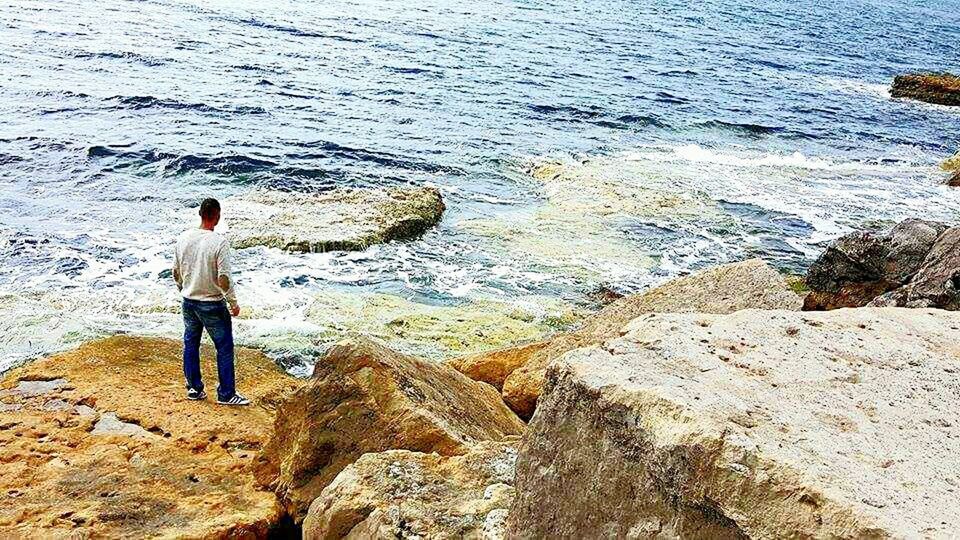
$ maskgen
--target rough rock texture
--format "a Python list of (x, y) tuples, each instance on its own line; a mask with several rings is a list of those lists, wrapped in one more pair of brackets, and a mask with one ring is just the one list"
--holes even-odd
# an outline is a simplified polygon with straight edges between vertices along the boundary
[(338, 473), (364, 453), (398, 449), (453, 455), (462, 454), (479, 441), (503, 440), (507, 436), (520, 434), (526, 426), (505, 405), (493, 387), (472, 380), (444, 364), (402, 355), (369, 340), (358, 338), (339, 342), (317, 363), (312, 380), (281, 405), (277, 415), (273, 435), (261, 454), (256, 474), (259, 482), (274, 489), (295, 519), (301, 521), (310, 504)]
[(344, 469), (311, 505), (303, 524), (303, 537), (310, 540), (419, 538), (426, 539), (498, 539), (503, 537), (506, 517), (514, 496), (513, 479), (519, 439), (508, 442), (482, 442), (465, 454), (451, 457), (400, 450), (366, 454)]
[(776, 309), (800, 309), (801, 298), (791, 291), (780, 274), (759, 259), (719, 266), (671, 281), (644, 293), (628, 296), (613, 303), (591, 318), (578, 331), (557, 335), (546, 347), (534, 351), (525, 362), (513, 361), (521, 364), (503, 382), (503, 398), (523, 419), (532, 416), (543, 382), (546, 367), (551, 360), (573, 349), (599, 343), (616, 335), (626, 323), (641, 314), (651, 312), (691, 312), (726, 313), (747, 308)]
[(955, 227), (946, 230), (936, 241), (927, 254), (917, 272), (906, 285), (874, 300), (870, 305), (913, 307), (932, 307), (950, 310), (960, 310), (960, 227)]
[(957, 244), (957, 232), (941, 223), (908, 218), (885, 233), (863, 232), (851, 233), (832, 243), (809, 269), (806, 281), (812, 292), (805, 298), (804, 310), (818, 310), (869, 305), (895, 305), (911, 307), (939, 307), (949, 309), (959, 301), (951, 267), (960, 260), (960, 248)]
[(948, 73), (938, 74), (932, 73), (930, 74), (912, 74), (896, 76), (890, 92), (892, 97), (897, 98), (903, 97), (936, 104), (955, 106), (960, 106), (960, 77)]
[(439, 222), (445, 207), (438, 189), (423, 188), (363, 189), (340, 189), (318, 194), (258, 190), (226, 200), (223, 207), (234, 247), (268, 246), (292, 251), (319, 252), (345, 250), (349, 251), (362, 250), (374, 244), (415, 237)]
[(445, 362), (450, 366), (472, 379), (490, 384), (500, 391), (507, 377), (519, 367), (528, 361), (530, 357), (542, 350), (549, 345), (549, 341), (541, 341), (528, 344), (505, 348), (493, 351), (451, 359)]
[(524, 441), (517, 464), (516, 497), (508, 519), (508, 538), (680, 537), (689, 538), (814, 538), (953, 537), (960, 534), (960, 423), (955, 412), (960, 408), (960, 314), (934, 310), (864, 308), (816, 313), (747, 310), (727, 315), (685, 314), (647, 314), (627, 325), (625, 336), (569, 354), (551, 365), (541, 402)]
[[(299, 384), (257, 351), (238, 349), (237, 374), (239, 389), (255, 403), (249, 408), (229, 408), (185, 399), (179, 341), (153, 338), (115, 337), (85, 344), (75, 350), (39, 360), (5, 374), (0, 385), (0, 498), (0, 538), (72, 538), (217, 537), (258, 538), (267, 536), (281, 516), (274, 494), (257, 488), (249, 470), (271, 424), (274, 405)], [(207, 384), (216, 385), (212, 350), (203, 349), (203, 370)]]

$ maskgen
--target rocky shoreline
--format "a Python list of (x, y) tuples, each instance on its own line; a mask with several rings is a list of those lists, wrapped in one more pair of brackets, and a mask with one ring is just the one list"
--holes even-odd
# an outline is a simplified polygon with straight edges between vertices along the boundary
[(891, 87), (891, 96), (895, 98), (908, 98), (935, 104), (951, 106), (960, 106), (960, 77), (947, 73), (919, 73), (896, 76)]
[[(960, 318), (955, 287), (956, 227), (910, 219), (885, 233), (856, 233), (833, 242), (809, 271), (806, 301), (784, 277), (760, 260), (721, 265), (612, 302), (574, 330), (520, 345), (439, 362), (403, 355), (361, 335), (344, 339), (319, 359), (309, 380), (293, 379), (257, 350), (240, 351), (238, 380), (255, 405), (240, 411), (182, 398), (178, 341), (117, 335), (9, 371), (0, 381), (0, 494), (9, 502), (0, 511), (0, 535), (7, 537), (381, 538), (796, 537), (947, 537), (960, 532), (960, 514), (954, 504), (960, 485), (960, 426), (953, 417), (960, 404)], [(921, 308), (859, 307), (823, 312), (800, 309), (876, 304), (879, 298)]]

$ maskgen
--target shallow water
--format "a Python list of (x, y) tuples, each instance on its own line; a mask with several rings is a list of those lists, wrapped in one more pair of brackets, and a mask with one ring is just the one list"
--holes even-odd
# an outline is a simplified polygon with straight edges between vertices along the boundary
[[(944, 187), (936, 164), (960, 147), (960, 110), (890, 99), (885, 89), (894, 74), (917, 69), (956, 69), (960, 51), (960, 2), (694, 2), (393, 2), (369, 0), (308, 5), (295, 2), (14, 2), (0, 6), (0, 358), (0, 367), (97, 335), (121, 331), (177, 335), (176, 297), (168, 278), (170, 244), (200, 197), (238, 194), (257, 187), (316, 191), (338, 186), (436, 185), (445, 195), (449, 209), (442, 224), (418, 241), (375, 247), (363, 253), (289, 254), (258, 248), (237, 253), (239, 295), (252, 317), (241, 323), (241, 339), (288, 360), (319, 349), (336, 333), (327, 319), (306, 316), (318, 296), (384, 293), (435, 306), (518, 308), (528, 320), (555, 320), (556, 303), (582, 307), (587, 293), (602, 282), (626, 293), (706, 265), (760, 255), (785, 270), (802, 271), (826, 241), (850, 229), (914, 216), (955, 220), (960, 196)], [(546, 185), (524, 173), (530, 164), (559, 160), (568, 174), (566, 183)], [(399, 339), (399, 347), (437, 357), (447, 353), (415, 339)], [(614, 200), (612, 216), (591, 203)], [(680, 202), (651, 209), (651, 199)]]

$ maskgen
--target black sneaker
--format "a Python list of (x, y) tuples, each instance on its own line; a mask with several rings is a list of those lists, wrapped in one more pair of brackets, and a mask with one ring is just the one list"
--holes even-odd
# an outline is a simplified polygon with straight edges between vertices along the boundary
[(250, 400), (244, 397), (238, 393), (235, 393), (231, 398), (225, 400), (218, 398), (217, 403), (221, 405), (238, 406), (245, 406), (251, 404)]
[(202, 390), (188, 389), (187, 394), (187, 400), (204, 400), (207, 398), (207, 394)]

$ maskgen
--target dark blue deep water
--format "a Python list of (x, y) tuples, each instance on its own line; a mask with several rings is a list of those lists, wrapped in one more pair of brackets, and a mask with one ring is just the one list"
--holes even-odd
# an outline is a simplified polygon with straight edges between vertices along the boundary
[[(728, 2), (512, 1), (322, 2), (12, 1), (0, 8), (0, 366), (89, 337), (119, 331), (176, 335), (175, 297), (167, 276), (170, 244), (201, 197), (240, 195), (255, 188), (313, 191), (342, 186), (434, 185), (442, 190), (449, 208), (441, 226), (416, 241), (372, 248), (365, 253), (294, 255), (258, 248), (237, 253), (241, 300), (250, 310), (243, 341), (280, 352), (327, 341), (337, 328), (306, 316), (313, 299), (328, 294), (387, 294), (430, 306), (466, 306), (488, 302), (578, 305), (601, 283), (626, 293), (707, 265), (761, 255), (782, 270), (801, 271), (828, 240), (856, 227), (876, 226), (909, 216), (956, 220), (960, 195), (943, 187), (938, 163), (960, 148), (960, 110), (888, 98), (887, 88), (894, 74), (919, 70), (960, 70), (960, 0), (843, 2), (741, 0)], [(530, 166), (555, 161), (566, 173), (559, 182), (544, 182), (526, 174)]]

